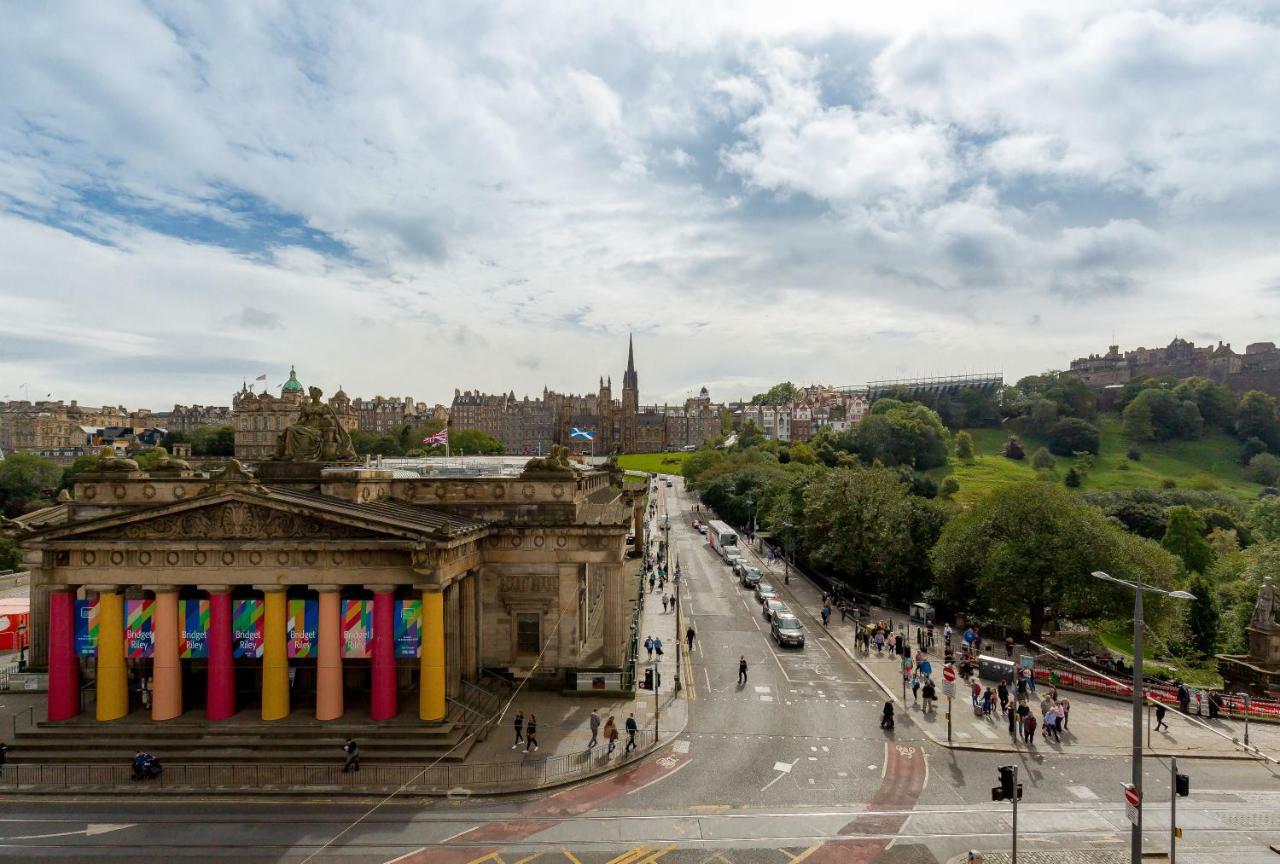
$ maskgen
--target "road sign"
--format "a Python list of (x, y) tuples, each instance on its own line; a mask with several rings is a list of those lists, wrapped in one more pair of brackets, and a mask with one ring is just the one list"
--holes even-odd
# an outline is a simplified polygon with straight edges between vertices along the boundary
[(1135, 825), (1139, 824), (1139, 817), (1141, 802), (1141, 794), (1137, 788), (1131, 784), (1124, 784), (1124, 793), (1127, 817), (1131, 823)]
[(942, 692), (945, 697), (952, 698), (955, 694), (955, 685), (954, 681), (944, 681), (942, 684)]
[(954, 682), (956, 676), (954, 668), (950, 666), (945, 666), (943, 670), (943, 676), (944, 682)]

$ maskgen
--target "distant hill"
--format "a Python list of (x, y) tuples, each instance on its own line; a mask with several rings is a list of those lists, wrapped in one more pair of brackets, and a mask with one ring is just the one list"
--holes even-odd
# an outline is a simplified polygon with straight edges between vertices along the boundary
[[(1139, 488), (1159, 489), (1170, 479), (1180, 488), (1224, 492), (1253, 500), (1262, 487), (1246, 479), (1237, 460), (1242, 445), (1238, 439), (1222, 433), (1207, 435), (1198, 440), (1143, 444), (1137, 448), (1142, 453), (1139, 461), (1129, 460), (1126, 455), (1131, 446), (1121, 433), (1121, 421), (1117, 414), (1102, 414), (1095, 421), (1102, 432), (1100, 454), (1094, 458), (1094, 468), (1086, 474), (1080, 491), (1102, 491)], [(954, 476), (961, 487), (955, 499), (962, 502), (971, 501), (1000, 484), (1035, 479), (1038, 473), (1031, 467), (1031, 456), (1046, 442), (1031, 436), (1019, 436), (1026, 454), (1024, 461), (1010, 460), (1000, 454), (1010, 433), (1004, 429), (976, 428), (968, 430), (976, 442), (979, 457), (974, 465), (964, 465), (952, 457), (948, 465), (926, 472), (940, 482), (945, 476)], [(1056, 457), (1055, 482), (1061, 483), (1074, 461), (1071, 457)]]

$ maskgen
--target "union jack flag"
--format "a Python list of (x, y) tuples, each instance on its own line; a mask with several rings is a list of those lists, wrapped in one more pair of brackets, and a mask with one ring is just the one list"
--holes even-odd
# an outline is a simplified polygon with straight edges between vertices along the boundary
[(432, 446), (444, 446), (448, 441), (448, 435), (447, 430), (441, 430), (439, 433), (423, 438), (421, 443)]

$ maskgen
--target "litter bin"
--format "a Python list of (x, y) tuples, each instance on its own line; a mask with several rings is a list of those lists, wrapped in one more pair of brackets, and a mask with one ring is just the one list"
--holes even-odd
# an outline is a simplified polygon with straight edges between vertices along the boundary
[(653, 690), (654, 684), (654, 670), (652, 666), (645, 669), (643, 689), (649, 690)]

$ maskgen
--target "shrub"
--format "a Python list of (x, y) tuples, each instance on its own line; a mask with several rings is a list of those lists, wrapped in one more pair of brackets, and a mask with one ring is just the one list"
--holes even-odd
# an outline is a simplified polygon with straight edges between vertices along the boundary
[(947, 476), (943, 481), (940, 487), (939, 492), (942, 497), (948, 499), (952, 498), (959, 490), (959, 484), (957, 480), (954, 476)]
[(1116, 470), (1121, 471), (1126, 471), (1131, 470), (1131, 464), (1126, 460), (1121, 460), (1115, 466)]
[(1038, 470), (1051, 470), (1055, 467), (1056, 461), (1046, 448), (1041, 447), (1033, 454), (1031, 462), (1032, 466)]
[(1067, 487), (1074, 488), (1080, 487), (1083, 479), (1081, 474), (1074, 466), (1068, 470), (1063, 481)]
[(1268, 453), (1261, 453), (1252, 457), (1244, 473), (1246, 477), (1252, 481), (1265, 486), (1276, 485), (1280, 478), (1280, 459)]
[(1050, 431), (1048, 438), (1049, 451), (1057, 455), (1071, 456), (1079, 452), (1098, 454), (1100, 444), (1100, 432), (1096, 426), (1078, 418), (1066, 418), (1057, 422)]
[(1194, 476), (1187, 484), (1188, 488), (1201, 491), (1218, 491), (1221, 487), (1217, 480), (1211, 476), (1206, 474), (1201, 473)]
[(974, 441), (971, 434), (967, 431), (960, 431), (956, 436), (956, 457), (966, 464), (972, 464), (976, 456), (976, 449)]
[(1253, 458), (1258, 455), (1266, 452), (1267, 448), (1265, 442), (1256, 437), (1250, 437), (1245, 442), (1242, 448), (1240, 456), (1240, 464), (1243, 466), (1248, 466)]
[(1010, 435), (1003, 447), (1002, 454), (1007, 458), (1015, 460), (1021, 460), (1025, 458), (1025, 452), (1019, 438), (1015, 435)]
[(1173, 489), (1177, 487), (1177, 482), (1174, 478), (1166, 477), (1161, 480), (1161, 488), (1166, 489)]
[(1137, 448), (1130, 448), (1127, 452), (1127, 458), (1131, 461), (1140, 461), (1142, 456), (1141, 451)]

